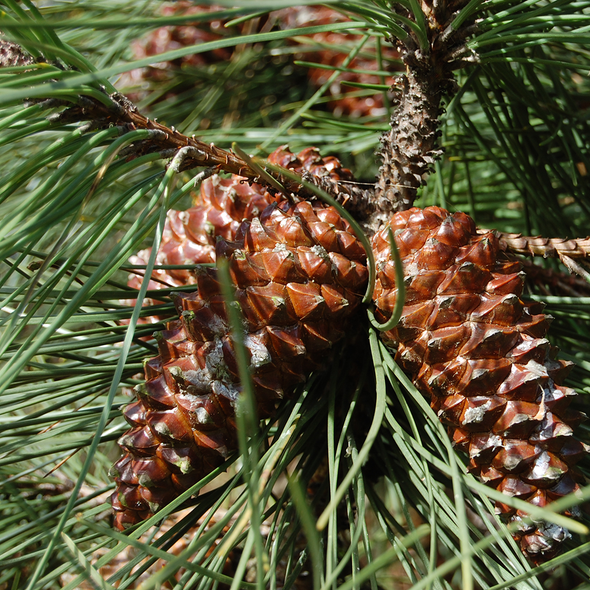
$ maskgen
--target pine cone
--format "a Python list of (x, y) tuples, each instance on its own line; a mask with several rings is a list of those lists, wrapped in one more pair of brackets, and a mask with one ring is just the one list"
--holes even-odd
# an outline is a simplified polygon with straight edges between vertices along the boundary
[[(228, 32), (223, 28), (223, 23), (220, 19), (207, 22), (186, 23), (181, 25), (160, 27), (149, 34), (146, 38), (132, 42), (131, 47), (135, 60), (158, 55), (181, 47), (219, 40)], [(184, 67), (203, 67), (213, 63), (230, 61), (233, 51), (227, 47), (212, 51), (193, 54), (168, 62), (161, 62), (146, 68), (132, 70), (124, 75), (120, 83), (120, 87), (132, 87), (143, 88), (147, 82), (162, 84), (171, 80), (171, 73)], [(172, 5), (166, 6), (160, 11), (163, 16), (174, 16), (179, 15), (186, 16), (194, 14), (213, 13), (224, 9), (218, 5), (194, 5), (191, 1), (181, 0)], [(135, 91), (126, 93), (133, 102), (141, 99), (142, 92)]]
[[(435, 206), (422, 210), (415, 208), (396, 214), (388, 226), (373, 237), (373, 245), (377, 262), (377, 282), (374, 297), (380, 322), (390, 317), (396, 302), (395, 265), (391, 258), (387, 231), (391, 227), (403, 262), (406, 294), (402, 318), (396, 328), (382, 335), (386, 343), (397, 347), (396, 359), (411, 377), (418, 389), (429, 396), (433, 408), (441, 420), (447, 424), (454, 444), (469, 455), (469, 469), (488, 485), (506, 494), (541, 506), (579, 489), (585, 478), (573, 467), (590, 449), (573, 437), (573, 428), (584, 418), (583, 414), (568, 408), (576, 391), (562, 385), (571, 363), (554, 360), (554, 351), (545, 337), (552, 317), (541, 313), (542, 305), (522, 302), (523, 276), (519, 263), (504, 258), (494, 233), (477, 234), (473, 220), (463, 213), (452, 214)], [(507, 520), (520, 523), (516, 538), (525, 554), (535, 561), (547, 560), (558, 552), (563, 541), (571, 535), (563, 527), (545, 523), (523, 524), (525, 514), (497, 501), (495, 510)], [(578, 516), (573, 509), (567, 516)]]
[[(296, 385), (306, 379), (310, 371), (322, 365), (333, 343), (343, 337), (346, 320), (359, 305), (368, 277), (363, 247), (334, 208), (302, 202), (295, 206), (284, 200), (266, 208), (260, 217), (242, 223), (234, 241), (218, 240), (216, 255), (227, 259), (246, 328), (245, 344), (250, 356), (250, 367), (260, 416), (272, 415), (277, 400), (290, 394)], [(195, 270), (198, 292), (177, 296), (176, 304), (181, 320), (172, 323), (157, 337), (160, 356), (145, 363), (146, 383), (137, 388), (138, 400), (125, 410), (125, 417), (132, 427), (118, 442), (126, 453), (114, 466), (117, 489), (112, 498), (116, 525), (120, 528), (136, 523), (152, 514), (220, 465), (236, 446), (235, 403), (240, 391), (237, 366), (223, 302), (214, 268)]]
[[(363, 47), (363, 52), (352, 60), (347, 66), (351, 71), (343, 71), (328, 89), (328, 94), (333, 97), (328, 106), (337, 116), (362, 117), (384, 117), (387, 112), (384, 103), (382, 92), (375, 91), (369, 96), (358, 96), (358, 90), (341, 82), (350, 82), (364, 84), (386, 84), (390, 86), (394, 84), (394, 76), (386, 76), (384, 80), (380, 75), (368, 73), (372, 70), (376, 72), (379, 68), (379, 61), (376, 47), (368, 44)], [(359, 34), (336, 31), (329, 31), (310, 35), (311, 40), (324, 48), (309, 52), (302, 53), (299, 59), (337, 68), (342, 67), (347, 57), (347, 49), (360, 40)], [(282, 28), (294, 28), (345, 22), (351, 19), (330, 7), (311, 5), (286, 8), (277, 13)], [(380, 50), (384, 63), (383, 67), (393, 71), (403, 69), (398, 51), (388, 45), (383, 45)], [(321, 87), (334, 72), (329, 69), (311, 67), (308, 71), (308, 78), (313, 87)]]
[[(214, 175), (202, 182), (199, 192), (194, 199), (194, 206), (185, 211), (169, 210), (156, 260), (158, 266), (215, 263), (215, 245), (218, 237), (233, 241), (241, 221), (259, 216), (262, 211), (277, 199), (258, 183), (249, 183), (242, 177), (234, 175), (227, 179)], [(269, 155), (268, 161), (301, 174), (310, 174), (316, 177), (334, 180), (354, 180), (350, 170), (343, 168), (339, 160), (332, 156), (321, 157), (318, 148), (307, 148), (295, 155), (286, 146), (282, 146)], [(186, 269), (155, 269), (152, 274), (148, 289), (153, 290), (195, 284), (196, 280), (193, 273)], [(129, 258), (133, 265), (146, 265), (151, 253), (150, 247)], [(128, 286), (139, 290), (144, 278), (140, 271), (129, 275)], [(157, 322), (165, 318), (153, 316), (141, 319), (140, 323)], [(148, 298), (144, 305), (154, 305), (163, 302)], [(126, 300), (126, 305), (135, 305), (135, 300)]]
[[(181, 265), (215, 263), (215, 244), (218, 237), (230, 240), (234, 238), (241, 221), (258, 215), (275, 199), (259, 184), (247, 184), (244, 178), (234, 175), (228, 179), (215, 175), (203, 181), (194, 206), (185, 211), (170, 210), (167, 214), (167, 218), (156, 260), (156, 265)], [(149, 288), (154, 290), (176, 286), (195, 284), (195, 278), (188, 269), (157, 269), (152, 274)], [(152, 250), (148, 247), (129, 259), (132, 264), (142, 265), (146, 264)], [(142, 274), (130, 274), (128, 285), (139, 290), (143, 281)]]

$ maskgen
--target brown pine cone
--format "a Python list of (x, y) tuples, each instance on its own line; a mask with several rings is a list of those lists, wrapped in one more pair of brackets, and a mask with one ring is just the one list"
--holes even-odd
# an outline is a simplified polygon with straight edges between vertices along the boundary
[[(385, 84), (392, 86), (394, 82), (393, 75), (386, 76), (384, 81), (379, 75), (370, 73), (379, 69), (376, 47), (368, 44), (363, 47), (363, 51), (348, 64), (349, 70), (360, 70), (364, 72), (343, 71), (327, 90), (328, 95), (334, 98), (327, 105), (338, 116), (342, 115), (352, 117), (384, 117), (386, 113), (382, 92), (374, 91), (368, 96), (357, 96), (358, 89), (342, 83), (347, 82), (366, 84)], [(324, 48), (309, 52), (302, 53), (298, 58), (303, 60), (337, 68), (342, 67), (351, 47), (361, 39), (358, 34), (334, 31), (311, 34), (311, 40)], [(283, 28), (295, 28), (345, 22), (351, 20), (341, 13), (328, 7), (312, 5), (288, 8), (278, 11), (278, 18)], [(383, 68), (387, 70), (403, 69), (398, 51), (385, 43), (381, 50), (384, 61)], [(324, 84), (334, 72), (330, 69), (312, 67), (308, 71), (308, 79), (313, 86), (318, 88)], [(392, 67), (392, 62), (398, 62), (399, 66)]]
[[(248, 182), (242, 177), (234, 175), (227, 179), (214, 175), (202, 182), (199, 192), (194, 199), (194, 206), (185, 211), (169, 210), (160, 246), (155, 263), (160, 266), (175, 265), (192, 265), (215, 262), (215, 245), (218, 237), (232, 241), (242, 220), (257, 217), (270, 204), (277, 199), (262, 185)], [(318, 148), (307, 148), (295, 155), (286, 146), (282, 146), (269, 155), (268, 161), (299, 173), (334, 180), (354, 180), (350, 170), (343, 168), (339, 160), (332, 156), (321, 157)], [(186, 269), (154, 269), (148, 288), (152, 290), (195, 284), (196, 280), (193, 273)], [(129, 258), (133, 265), (146, 265), (152, 249), (148, 248)], [(139, 290), (144, 279), (142, 270), (129, 275), (128, 286)], [(140, 319), (141, 323), (157, 322), (165, 318), (153, 316)], [(163, 302), (148, 298), (144, 305), (153, 305)], [(126, 305), (135, 305), (135, 300), (126, 300)]]
[[(245, 344), (250, 356), (250, 368), (260, 416), (269, 416), (273, 411), (277, 400), (291, 394), (295, 386), (306, 379), (310, 371), (322, 365), (333, 343), (343, 337), (346, 320), (359, 306), (368, 277), (363, 247), (334, 208), (302, 202), (296, 205), (284, 201), (270, 205), (258, 218), (242, 222), (234, 241), (218, 240), (216, 255), (227, 259), (246, 328)], [(177, 296), (176, 303), (181, 320), (170, 323), (158, 338), (160, 356), (145, 363), (146, 383), (136, 388), (138, 400), (126, 408), (125, 417), (132, 427), (118, 442), (126, 453), (113, 467), (117, 488), (112, 498), (116, 527), (123, 528), (148, 517), (219, 466), (236, 446), (235, 403), (240, 391), (238, 371), (223, 300), (214, 268), (195, 270), (198, 292)]]
[[(183, 47), (217, 40), (223, 38), (227, 33), (221, 20), (213, 20), (209, 22), (199, 22), (160, 27), (143, 39), (139, 39), (132, 42), (131, 47), (135, 59), (141, 59), (147, 57), (154, 56)], [(121, 80), (120, 86), (136, 88), (127, 94), (132, 101), (138, 101), (141, 97), (141, 87), (150, 82), (160, 84), (164, 83), (171, 79), (171, 72), (183, 67), (202, 67), (212, 63), (231, 60), (232, 48), (222, 48), (214, 51), (190, 55), (170, 62), (162, 62), (146, 68), (132, 70), (124, 75)], [(162, 16), (190, 15), (194, 14), (213, 13), (224, 9), (218, 5), (196, 5), (189, 1), (182, 0), (162, 8)]]
[[(234, 238), (236, 232), (242, 220), (257, 216), (275, 199), (260, 185), (247, 183), (244, 178), (234, 175), (228, 179), (215, 175), (203, 181), (193, 207), (185, 211), (170, 210), (167, 214), (167, 219), (156, 261), (157, 265), (182, 265), (211, 263), (215, 262), (215, 244), (218, 237), (230, 240)], [(149, 288), (155, 289), (192, 284), (196, 282), (189, 270), (184, 269), (154, 270)], [(139, 252), (129, 260), (134, 264), (146, 264), (151, 252), (151, 248)], [(143, 279), (143, 275), (131, 274), (128, 285), (139, 290)]]
[[(390, 254), (387, 229), (392, 229), (403, 262), (406, 297), (402, 317), (396, 328), (383, 334), (384, 341), (397, 347), (396, 359), (413, 380), (418, 389), (430, 397), (432, 407), (443, 422), (447, 424), (454, 444), (469, 455), (469, 469), (488, 485), (508, 495), (542, 506), (579, 489), (585, 479), (574, 466), (588, 451), (588, 447), (573, 437), (573, 429), (586, 416), (568, 408), (576, 392), (562, 384), (570, 366), (567, 362), (554, 360), (554, 351), (545, 337), (552, 317), (542, 314), (542, 305), (525, 303), (519, 298), (524, 287), (520, 264), (505, 257), (493, 232), (478, 234), (472, 219), (462, 213), (452, 214), (435, 206), (422, 210), (415, 208), (396, 214), (387, 226), (373, 237), (373, 247), (377, 262), (377, 281), (374, 297), (380, 322), (390, 318), (396, 302), (395, 265)], [(524, 553), (535, 562), (554, 556), (570, 534), (558, 525), (543, 523), (523, 524), (525, 514), (497, 501), (495, 510), (507, 521), (521, 523), (515, 536)], [(577, 517), (577, 510), (571, 510), (566, 515)]]

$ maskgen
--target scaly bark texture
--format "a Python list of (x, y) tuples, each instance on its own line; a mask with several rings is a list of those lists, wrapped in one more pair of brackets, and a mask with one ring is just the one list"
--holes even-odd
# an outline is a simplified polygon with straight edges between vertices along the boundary
[(590, 237), (569, 239), (565, 238), (547, 238), (540, 236), (524, 236), (521, 234), (507, 233), (501, 232), (499, 236), (502, 246), (513, 252), (526, 255), (549, 257), (570, 258), (587, 258), (590, 254)]
[(521, 234), (501, 233), (499, 235), (501, 246), (508, 251), (531, 256), (558, 257), (571, 273), (584, 277), (587, 286), (590, 281), (590, 267), (588, 260), (590, 253), (590, 238), (576, 238), (572, 239), (554, 238), (545, 238), (541, 236), (522, 236)]
[[(552, 317), (543, 314), (541, 303), (527, 304), (520, 299), (523, 287), (523, 275), (519, 264), (504, 257), (494, 232), (477, 233), (473, 220), (463, 213), (452, 214), (435, 206), (423, 210), (415, 208), (394, 215), (389, 224), (373, 238), (378, 274), (374, 297), (380, 321), (390, 317), (396, 303), (395, 265), (390, 253), (387, 230), (393, 230), (403, 265), (406, 297), (402, 316), (398, 326), (383, 335), (385, 342), (397, 348), (396, 359), (413, 380), (418, 389), (430, 398), (432, 407), (443, 422), (447, 424), (455, 447), (468, 453), (470, 470), (484, 482), (507, 495), (541, 506), (580, 489), (585, 479), (574, 466), (590, 449), (572, 436), (574, 428), (586, 416), (568, 408), (576, 392), (562, 384), (571, 364), (553, 359), (556, 353), (545, 337)], [(536, 522), (525, 524), (522, 519), (526, 514), (498, 501), (495, 508), (505, 521), (518, 523), (517, 539), (524, 553), (534, 561), (543, 561), (555, 555), (570, 534), (560, 526)], [(579, 512), (572, 509), (567, 515), (577, 517)]]
[(17, 66), (30, 65), (36, 63), (33, 57), (22, 49), (19, 45), (4, 39), (0, 39), (0, 67), (13, 67)]
[(381, 138), (382, 147), (381, 152), (382, 159), (377, 186), (377, 195), (379, 207), (387, 217), (394, 211), (405, 209), (412, 205), (416, 197), (416, 191), (423, 183), (436, 158), (442, 153), (437, 147), (441, 93), (440, 82), (427, 71), (418, 74), (409, 68), (407, 75), (402, 78), (399, 89), (399, 95), (394, 101), (395, 112), (391, 120), (391, 130)]
[[(412, 206), (417, 194), (417, 190), (423, 183), (435, 160), (441, 153), (438, 143), (442, 96), (453, 94), (456, 86), (452, 72), (473, 60), (465, 44), (465, 39), (471, 31), (471, 23), (469, 19), (455, 29), (451, 26), (458, 13), (467, 4), (466, 0), (436, 2), (429, 0), (421, 0), (420, 5), (425, 17), (423, 25), (425, 36), (421, 38), (413, 29), (406, 27), (407, 37), (402, 40), (393, 40), (406, 67), (406, 72), (392, 88), (395, 96), (393, 105), (394, 111), (391, 120), (391, 129), (381, 137), (381, 153), (382, 162), (376, 186), (377, 211), (373, 217), (373, 227), (377, 228), (387, 221), (392, 212), (404, 210)], [(415, 21), (414, 15), (397, 4), (393, 9), (405, 17)]]

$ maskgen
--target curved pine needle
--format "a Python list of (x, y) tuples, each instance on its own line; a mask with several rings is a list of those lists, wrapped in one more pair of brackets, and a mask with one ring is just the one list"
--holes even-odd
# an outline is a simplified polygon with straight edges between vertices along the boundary
[(390, 251), (395, 263), (396, 283), (397, 289), (396, 304), (391, 317), (388, 321), (382, 324), (378, 323), (371, 308), (367, 308), (367, 314), (372, 325), (379, 331), (388, 331), (394, 328), (398, 323), (401, 318), (405, 301), (405, 288), (403, 266), (391, 227), (388, 231), (388, 236), (390, 247)]

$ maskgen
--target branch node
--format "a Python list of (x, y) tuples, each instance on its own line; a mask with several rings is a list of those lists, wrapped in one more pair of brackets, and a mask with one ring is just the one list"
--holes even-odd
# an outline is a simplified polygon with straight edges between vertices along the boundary
[(190, 146), (185, 146), (177, 150), (174, 156), (172, 161), (168, 167), (172, 169), (174, 172), (179, 173), (183, 162), (188, 158), (193, 157), (197, 158), (206, 154), (200, 150), (194, 147)]

